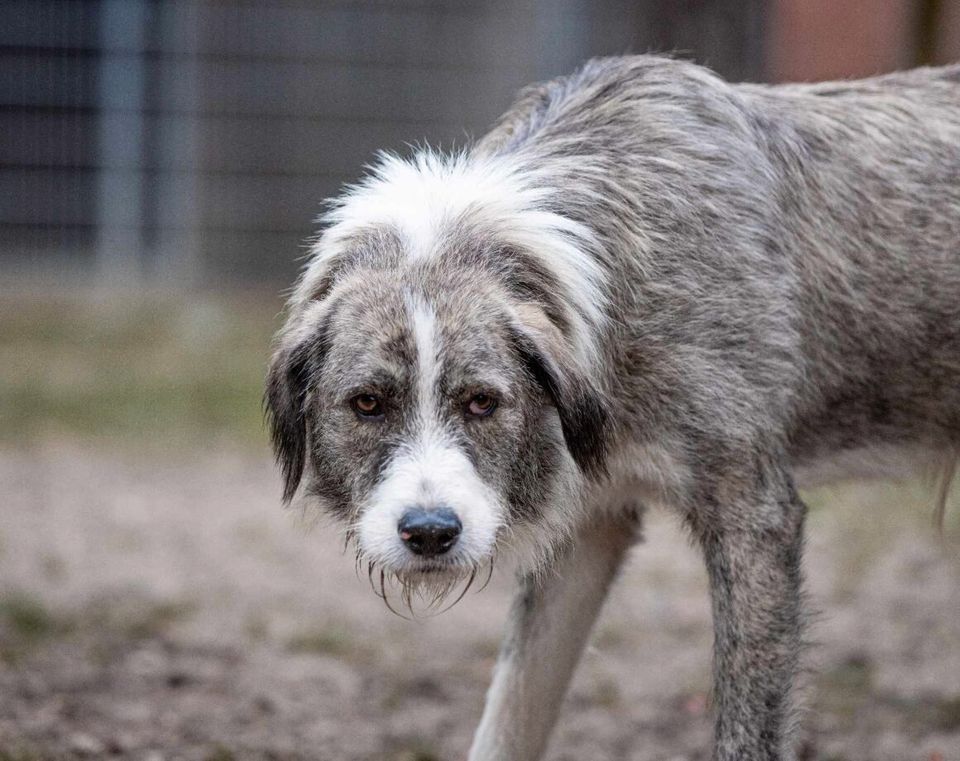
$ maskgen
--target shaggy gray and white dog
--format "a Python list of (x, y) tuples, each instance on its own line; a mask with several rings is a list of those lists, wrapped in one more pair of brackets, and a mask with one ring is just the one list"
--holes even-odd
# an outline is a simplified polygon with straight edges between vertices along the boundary
[(406, 161), (389, 156), (333, 206), (290, 304), (269, 374), (267, 400), (287, 500), (299, 492), (343, 520), (374, 580), (395, 579), (403, 596), (441, 597), (501, 554), (519, 559), (520, 587), (484, 715), (470, 753), (472, 761), (530, 761), (540, 757), (577, 659), (607, 589), (635, 538), (643, 506), (656, 501), (675, 510), (702, 548), (709, 574), (715, 629), (716, 760), (793, 759), (794, 685), (801, 648), (801, 556), (804, 509), (796, 488), (834, 478), (937, 463), (949, 469), (960, 443), (960, 66), (912, 71), (855, 82), (789, 86), (729, 85), (701, 67), (657, 56), (595, 60), (571, 76), (528, 89), (488, 135), (464, 152), (446, 158), (426, 151)]

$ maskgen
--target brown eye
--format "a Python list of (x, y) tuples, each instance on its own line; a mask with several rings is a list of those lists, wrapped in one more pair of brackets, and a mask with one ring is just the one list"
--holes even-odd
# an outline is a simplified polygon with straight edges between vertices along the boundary
[(382, 417), (383, 413), (381, 401), (378, 397), (370, 394), (362, 394), (355, 397), (351, 400), (351, 405), (356, 413), (360, 416), (366, 418), (377, 418)]
[(467, 406), (467, 411), (470, 416), (477, 417), (482, 417), (489, 416), (495, 409), (497, 405), (495, 398), (487, 394), (480, 393), (472, 397)]

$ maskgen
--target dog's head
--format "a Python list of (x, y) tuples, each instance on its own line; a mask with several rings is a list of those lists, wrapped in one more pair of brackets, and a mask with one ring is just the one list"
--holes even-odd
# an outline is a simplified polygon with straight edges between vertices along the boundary
[(476, 167), (463, 157), (445, 162), (427, 155), (409, 163), (389, 158), (368, 181), (349, 192), (334, 211), (292, 300), (269, 372), (266, 399), (287, 501), (298, 491), (344, 521), (362, 556), (410, 589), (427, 587), (437, 594), (490, 560), (501, 543), (516, 549), (528, 563), (543, 558), (570, 528), (583, 482), (603, 471), (607, 416), (602, 394), (593, 379), (597, 327), (602, 318), (601, 273), (582, 248), (592, 243), (587, 229), (553, 212), (543, 211), (544, 194), (504, 168)]

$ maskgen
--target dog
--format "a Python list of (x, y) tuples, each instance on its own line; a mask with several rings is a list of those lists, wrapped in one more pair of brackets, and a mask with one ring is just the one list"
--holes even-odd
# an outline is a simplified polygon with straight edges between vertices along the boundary
[(528, 88), (483, 139), (453, 155), (382, 156), (370, 174), (333, 203), (292, 296), (270, 366), (265, 397), (287, 502), (296, 495), (338, 518), (386, 599), (391, 582), (407, 603), (421, 595), (436, 603), (504, 554), (517, 559), (519, 586), (484, 713), (468, 757), (473, 761), (531, 761), (541, 757), (564, 693), (606, 591), (635, 540), (646, 504), (665, 504), (678, 515), (704, 553), (710, 584), (714, 629), (715, 760), (795, 759), (796, 689), (803, 639), (801, 560), (805, 509), (796, 489), (841, 477), (878, 475), (940, 462), (949, 476), (960, 444), (960, 66), (920, 69), (858, 81), (803, 85), (728, 84), (703, 67), (662, 56), (594, 59), (573, 75)]

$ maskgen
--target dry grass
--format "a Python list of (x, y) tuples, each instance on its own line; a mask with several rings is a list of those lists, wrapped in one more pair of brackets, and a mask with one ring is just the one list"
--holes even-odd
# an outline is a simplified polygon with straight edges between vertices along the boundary
[(72, 437), (105, 441), (132, 440), (141, 445), (179, 446), (227, 439), (239, 445), (261, 444), (264, 439), (260, 402), (270, 339), (281, 303), (262, 294), (176, 298), (157, 294), (59, 295), (28, 293), (0, 295), (0, 420), (0, 437), (9, 442), (23, 443), (49, 437)]

